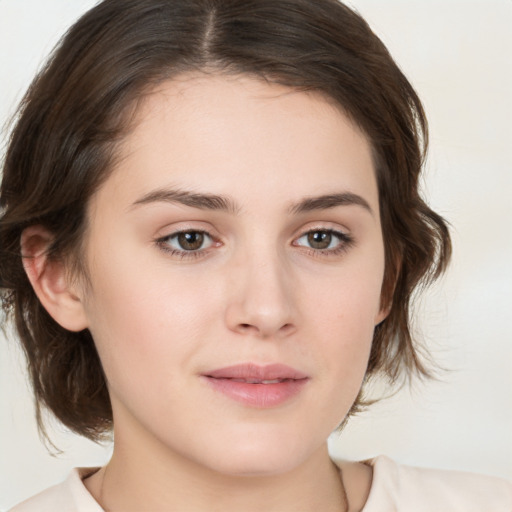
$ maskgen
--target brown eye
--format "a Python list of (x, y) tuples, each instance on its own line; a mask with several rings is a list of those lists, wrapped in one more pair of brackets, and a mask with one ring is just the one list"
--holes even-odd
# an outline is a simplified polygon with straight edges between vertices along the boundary
[(204, 243), (205, 239), (205, 234), (201, 232), (195, 231), (191, 231), (189, 232), (182, 232), (177, 235), (177, 241), (181, 249), (188, 251), (193, 251), (201, 249)]
[(156, 240), (157, 246), (166, 253), (170, 253), (172, 256), (180, 259), (201, 257), (207, 255), (212, 247), (217, 247), (221, 245), (213, 240), (212, 237), (208, 232), (196, 230), (190, 230), (188, 231), (179, 231), (169, 235), (160, 238)]
[(187, 253), (191, 254), (200, 254), (207, 249), (209, 249), (214, 243), (211, 237), (207, 232), (191, 230), (187, 231), (177, 232), (168, 236), (163, 237), (157, 240), (158, 245), (165, 250), (172, 252), (175, 254), (181, 253), (183, 255)]
[(352, 237), (349, 235), (339, 231), (328, 229), (316, 229), (305, 233), (293, 242), (293, 245), (310, 249), (317, 252), (318, 255), (335, 255), (347, 249), (352, 245), (353, 241)]
[(307, 240), (311, 248), (320, 250), (329, 248), (332, 242), (332, 232), (326, 231), (313, 231), (307, 234)]

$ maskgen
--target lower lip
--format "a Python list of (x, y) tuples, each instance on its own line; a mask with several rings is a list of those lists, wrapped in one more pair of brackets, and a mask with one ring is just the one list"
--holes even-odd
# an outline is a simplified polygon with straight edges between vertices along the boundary
[(247, 406), (258, 408), (269, 408), (276, 407), (283, 404), (299, 394), (307, 382), (308, 378), (293, 380), (286, 380), (278, 383), (264, 384), (253, 384), (235, 381), (227, 378), (215, 378), (204, 376), (210, 386), (215, 390), (234, 400)]

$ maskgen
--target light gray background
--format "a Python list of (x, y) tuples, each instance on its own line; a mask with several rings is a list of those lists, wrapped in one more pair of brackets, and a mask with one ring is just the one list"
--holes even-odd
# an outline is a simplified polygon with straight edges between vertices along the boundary
[[(350, 3), (366, 17), (417, 89), (424, 102), (431, 122), (431, 148), (425, 192), (432, 205), (453, 223), (454, 262), (446, 278), (425, 296), (418, 308), (418, 327), (441, 364), (450, 369), (439, 381), (417, 386), (375, 406), (372, 410), (350, 422), (342, 437), (332, 436), (331, 450), (348, 458), (361, 459), (384, 453), (406, 464), (468, 470), (512, 478), (512, 227), (512, 135), (511, 130), (512, 108), (512, 0), (354, 0)], [(12, 335), (7, 341), (0, 335), (0, 509), (6, 509), (18, 501), (62, 479), (72, 467), (103, 464), (110, 451), (72, 435), (56, 424), (53, 440), (65, 453), (57, 458), (50, 457), (37, 436), (30, 393), (23, 368), (24, 363)], [(5, 123), (39, 65), (71, 22), (96, 2), (89, 0), (0, 0), (0, 122)]]

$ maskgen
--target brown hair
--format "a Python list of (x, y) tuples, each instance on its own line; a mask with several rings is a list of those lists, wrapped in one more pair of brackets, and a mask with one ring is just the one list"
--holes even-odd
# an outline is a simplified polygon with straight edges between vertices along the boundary
[(45, 67), (34, 80), (20, 106), (7, 150), (0, 193), (0, 284), (5, 309), (12, 314), (25, 351), (36, 398), (38, 421), (42, 430), (41, 406), (48, 408), (70, 429), (92, 439), (98, 439), (111, 428), (112, 412), (101, 364), (89, 331), (69, 332), (58, 325), (40, 304), (24, 272), (20, 250), (20, 234), (29, 225), (42, 224), (55, 236), (48, 250), (48, 259), (71, 258), (80, 267), (80, 247), (86, 223), (86, 204), (113, 167), (118, 143), (128, 131), (128, 114), (146, 89), (183, 71), (197, 70), (250, 75), (301, 90), (317, 91), (333, 99), (366, 134), (374, 150), (386, 261), (381, 303), (390, 309), (389, 317), (376, 327), (367, 375), (384, 374), (393, 382), (403, 373), (428, 375), (410, 335), (410, 297), (419, 284), (431, 281), (445, 269), (450, 255), (450, 240), (445, 221), (424, 203), (417, 188), (427, 146), (427, 124), (420, 100), (383, 45), (361, 17), (336, 0), (105, 0), (84, 15), (68, 32)]

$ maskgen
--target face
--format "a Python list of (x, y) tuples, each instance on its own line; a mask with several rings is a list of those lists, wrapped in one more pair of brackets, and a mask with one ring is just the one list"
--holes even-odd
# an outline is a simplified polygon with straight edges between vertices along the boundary
[(191, 75), (161, 85), (141, 107), (136, 126), (124, 143), (118, 165), (91, 201), (86, 244), (90, 286), (82, 295), (86, 316), (104, 367), (113, 406), (116, 443), (137, 443), (151, 450), (225, 474), (275, 474), (296, 467), (324, 449), (328, 435), (341, 422), (357, 396), (365, 372), (375, 325), (383, 319), (379, 301), (384, 269), (384, 253), (379, 214), (378, 195), (369, 142), (340, 111), (319, 95), (299, 92), (246, 77), (232, 77)]

